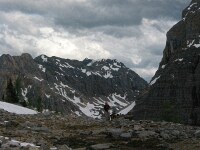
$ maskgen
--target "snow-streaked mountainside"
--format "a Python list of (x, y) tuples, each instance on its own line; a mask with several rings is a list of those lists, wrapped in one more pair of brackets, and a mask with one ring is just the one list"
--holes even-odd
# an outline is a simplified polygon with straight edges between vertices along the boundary
[(88, 116), (94, 118), (101, 118), (103, 111), (103, 106), (106, 100), (113, 107), (114, 107), (119, 111), (132, 104), (141, 91), (147, 86), (147, 82), (140, 77), (133, 71), (128, 68), (122, 63), (116, 60), (104, 59), (96, 61), (89, 59), (85, 59), (82, 61), (59, 58), (60, 57), (49, 57), (45, 55), (38, 56), (34, 59), (28, 54), (23, 54), (19, 56), (2, 55), (0, 58), (0, 84), (3, 85), (0, 89), (1, 93), (0, 96), (2, 97), (6, 95), (6, 87), (8, 79), (12, 79), (13, 84), (20, 80), (20, 94), (19, 92), (20, 101), (26, 102), (27, 105), (35, 108), (38, 104), (38, 99), (41, 99), (41, 109), (59, 112), (67, 114), (74, 114), (80, 116)]
[(12, 104), (0, 101), (0, 109), (2, 109), (6, 111), (11, 113), (20, 114), (21, 115), (22, 114), (26, 115), (31, 114), (29, 115), (37, 114), (37, 111), (33, 110), (27, 108)]

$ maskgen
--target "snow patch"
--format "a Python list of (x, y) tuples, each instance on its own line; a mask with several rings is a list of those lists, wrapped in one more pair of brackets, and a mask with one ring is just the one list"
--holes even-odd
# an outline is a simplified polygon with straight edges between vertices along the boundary
[(76, 104), (80, 104), (81, 102), (79, 97), (76, 97), (74, 94), (74, 101)]
[(161, 67), (163, 70), (166, 66), (167, 65), (162, 65)]
[(88, 66), (92, 66), (93, 62), (94, 64), (95, 62), (93, 59), (91, 62), (86, 65)]
[(28, 89), (26, 87), (24, 90), (21, 88), (22, 93), (21, 93), (24, 98), (25, 101), (28, 102), (28, 98), (26, 96), (28, 92)]
[(37, 114), (37, 112), (33, 110), (27, 108), (12, 104), (0, 101), (0, 109), (2, 109), (11, 113), (20, 114), (28, 114), (26, 115), (31, 114)]
[(190, 9), (195, 5), (197, 5), (197, 3), (192, 3), (188, 8), (188, 10), (192, 10)]
[[(119, 94), (115, 93), (115, 97), (116, 96), (124, 100), (126, 99), (127, 95), (125, 92), (124, 96), (122, 96)], [(137, 92), (139, 92), (138, 90)]]
[(115, 62), (114, 65), (115, 66), (119, 68), (121, 68), (120, 64), (119, 66), (118, 63)]
[(89, 70), (86, 74), (88, 76), (90, 76), (92, 74)]
[(110, 68), (115, 71), (118, 71), (120, 69), (118, 68), (113, 67), (113, 65), (112, 65), (111, 64)]
[(46, 68), (39, 64), (39, 66), (38, 64), (39, 68), (42, 72), (46, 72)]
[(152, 85), (156, 83), (156, 82), (160, 77), (160, 76), (154, 79), (154, 80), (150, 82), (150, 85)]
[(194, 44), (195, 47), (198, 48), (200, 47), (200, 44)]
[(9, 141), (13, 144), (11, 145), (15, 144), (13, 145), (20, 145), (22, 147), (28, 147), (26, 146), (36, 147), (36, 145), (31, 143), (22, 142), (14, 140)]
[(193, 41), (187, 41), (187, 46), (188, 48), (192, 46), (195, 40), (191, 40)]
[(103, 76), (97, 71), (98, 72), (92, 72), (92, 74), (97, 75), (101, 77)]
[(55, 147), (51, 147), (53, 148), (50, 148), (50, 150), (57, 150), (59, 149)]
[(120, 114), (125, 115), (129, 113), (127, 112), (130, 112), (134, 107), (136, 105), (134, 101), (133, 103), (132, 103), (127, 107), (119, 112), (118, 114)]
[(45, 95), (48, 99), (52, 96), (45, 93)]
[(60, 85), (64, 88), (66, 88), (73, 89), (67, 85), (66, 85), (61, 82), (60, 81)]
[(75, 113), (77, 116), (81, 116), (80, 112), (79, 111), (75, 111)]
[(106, 70), (104, 71), (110, 70), (110, 68), (106, 66), (103, 66), (102, 69)]
[(182, 62), (183, 60), (183, 58), (179, 59), (177, 59), (173, 62), (179, 62), (177, 61)]
[(64, 63), (68, 66), (64, 66), (67, 68), (71, 68), (74, 69), (74, 67), (70, 65), (66, 62)]
[(101, 116), (99, 113), (99, 112), (100, 111), (95, 109), (95, 105), (88, 103), (87, 104), (85, 107), (80, 107), (79, 105), (79, 108), (82, 112), (82, 114), (83, 112), (86, 116), (94, 118), (99, 118), (100, 120)]
[(103, 77), (107, 79), (108, 78), (113, 78), (113, 76), (110, 71), (107, 71), (105, 75)]
[(86, 73), (86, 69), (82, 69), (80, 70), (84, 73)]
[(58, 62), (60, 62), (60, 60), (58, 59), (55, 60)]
[(115, 93), (116, 94), (112, 94), (112, 100), (116, 103), (117, 103), (121, 106), (126, 107), (128, 104), (120, 101), (118, 98), (125, 99), (125, 97), (120, 97), (122, 96), (118, 95)]
[(34, 79), (35, 79), (41, 82), (42, 80), (43, 82), (43, 79), (39, 79), (39, 78), (35, 76)]
[(41, 59), (42, 57), (43, 62), (47, 62), (47, 57), (45, 55), (41, 55)]

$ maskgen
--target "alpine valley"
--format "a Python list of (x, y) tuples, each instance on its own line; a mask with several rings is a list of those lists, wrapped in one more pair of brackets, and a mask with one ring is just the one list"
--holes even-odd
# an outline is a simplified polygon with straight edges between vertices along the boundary
[(66, 114), (72, 114), (80, 116), (86, 116), (94, 118), (101, 118), (102, 114), (103, 106), (106, 101), (118, 111), (134, 103), (135, 98), (139, 95), (140, 91), (147, 86), (147, 82), (140, 77), (133, 71), (128, 68), (122, 63), (116, 60), (104, 59), (96, 61), (89, 59), (85, 59), (82, 61), (72, 60), (55, 57), (49, 57), (44, 55), (38, 56), (34, 60), (30, 54), (23, 54), (20, 56), (12, 56), (3, 54), (0, 58), (0, 84), (2, 85), (0, 88), (0, 95), (4, 101), (9, 102), (9, 96), (13, 93), (9, 91), (9, 84), (11, 84), (17, 94), (11, 97), (17, 97), (19, 103), (20, 103), (31, 108), (35, 108), (39, 111), (49, 111), (60, 112)]
[[(0, 58), (0, 102), (0, 150), (110, 150), (200, 150), (200, 42), (200, 0), (192, 0), (189, 6), (182, 12), (182, 19), (168, 31), (166, 44), (161, 62), (157, 71), (149, 84), (137, 74), (122, 63), (115, 60), (107, 59), (97, 60), (85, 59), (82, 61), (59, 58), (54, 56), (50, 57), (43, 55), (34, 58), (29, 54), (25, 53), (20, 56), (12, 56), (4, 53)], [(112, 108), (116, 108), (116, 112), (124, 115), (117, 115), (112, 120), (104, 119), (103, 105), (108, 102)], [(175, 4), (169, 3), (170, 6)]]

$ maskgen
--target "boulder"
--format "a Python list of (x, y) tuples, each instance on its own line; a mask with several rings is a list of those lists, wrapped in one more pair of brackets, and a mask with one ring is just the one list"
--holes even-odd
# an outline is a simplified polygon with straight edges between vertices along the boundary
[(104, 143), (102, 144), (98, 144), (90, 146), (91, 150), (101, 150), (110, 149), (113, 145), (110, 143)]

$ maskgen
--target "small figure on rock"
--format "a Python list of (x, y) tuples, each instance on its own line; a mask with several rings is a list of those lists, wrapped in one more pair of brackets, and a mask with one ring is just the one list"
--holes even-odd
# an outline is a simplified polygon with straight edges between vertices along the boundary
[(110, 115), (109, 111), (110, 107), (108, 103), (109, 102), (105, 102), (104, 108), (104, 112), (106, 120), (110, 120)]

